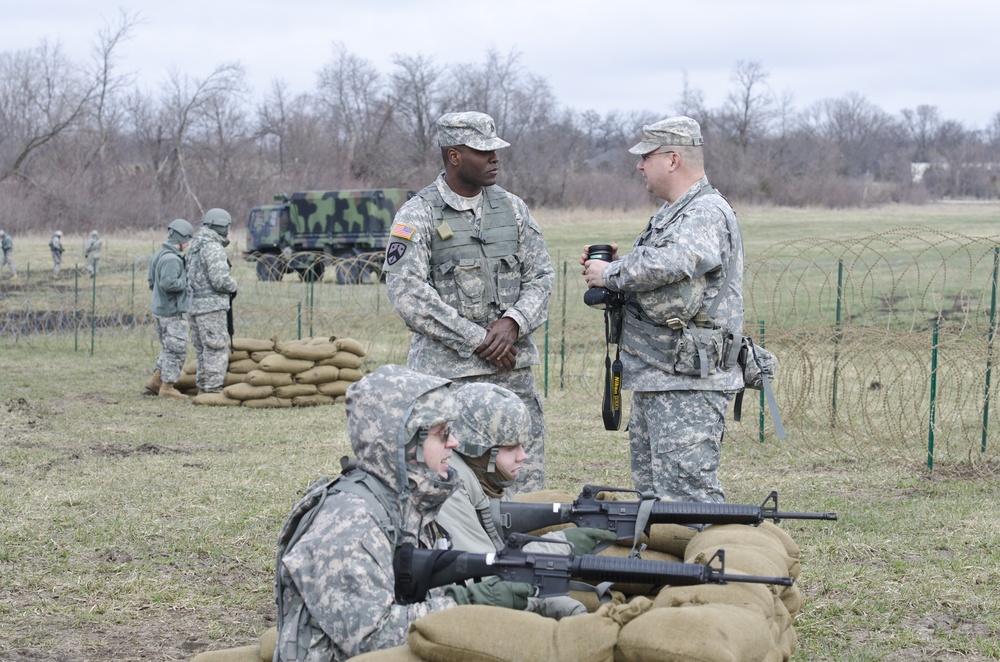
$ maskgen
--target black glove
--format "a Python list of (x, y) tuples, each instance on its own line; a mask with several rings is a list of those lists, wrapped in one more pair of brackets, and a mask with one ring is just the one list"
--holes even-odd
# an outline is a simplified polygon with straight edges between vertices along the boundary
[(562, 530), (567, 541), (573, 544), (574, 548), (574, 554), (579, 555), (584, 555), (593, 554), (597, 545), (602, 542), (612, 542), (616, 540), (616, 535), (612, 532), (604, 530), (591, 528), (570, 528)]
[(534, 588), (531, 584), (522, 582), (506, 582), (494, 576), (468, 586), (455, 584), (445, 587), (445, 593), (454, 599), (461, 605), (473, 604), (495, 606), (523, 610), (528, 606), (528, 598), (534, 595)]

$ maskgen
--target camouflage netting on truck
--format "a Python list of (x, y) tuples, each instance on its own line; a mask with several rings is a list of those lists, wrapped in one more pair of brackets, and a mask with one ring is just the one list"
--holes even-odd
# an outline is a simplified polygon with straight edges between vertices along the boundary
[[(411, 624), (406, 645), (353, 657), (351, 662), (394, 662), (492, 660), (533, 660), (541, 662), (725, 662), (781, 662), (790, 660), (798, 644), (793, 622), (803, 605), (799, 586), (734, 583), (655, 588), (647, 585), (613, 584), (611, 602), (601, 605), (593, 593), (572, 591), (572, 597), (586, 604), (589, 613), (556, 621), (534, 613), (489, 606), (468, 605), (433, 613)], [(799, 547), (786, 531), (768, 521), (756, 526), (740, 524), (711, 525), (700, 532), (682, 525), (652, 524), (649, 536), (643, 536), (643, 559), (705, 564), (718, 549), (725, 549), (726, 573), (799, 578)], [(198, 654), (193, 662), (263, 662), (271, 659), (276, 633), (274, 627), (263, 634), (258, 645)], [(515, 501), (571, 503), (578, 495), (557, 489), (517, 495)], [(632, 545), (630, 540), (602, 551), (600, 555), (627, 556)], [(532, 536), (573, 525), (566, 525), (533, 532)], [(604, 493), (604, 498), (623, 498), (617, 493)], [(496, 633), (516, 633), (516, 636), (500, 636)]]
[[(192, 398), (193, 404), (217, 406), (240, 406), (256, 408), (277, 408), (325, 405), (343, 401), (348, 387), (363, 376), (361, 368), (365, 351), (360, 342), (352, 338), (331, 336), (306, 338), (300, 340), (282, 341), (276, 338), (268, 340), (235, 337), (222, 393), (201, 393)], [(195, 363), (190, 361), (174, 387), (191, 394), (197, 393)]]

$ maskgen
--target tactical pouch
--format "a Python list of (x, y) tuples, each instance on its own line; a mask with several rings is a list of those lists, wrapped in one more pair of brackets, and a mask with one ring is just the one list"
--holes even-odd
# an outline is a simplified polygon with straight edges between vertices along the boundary
[(692, 322), (680, 330), (677, 341), (674, 373), (705, 378), (719, 371), (724, 355), (724, 340), (728, 333), (722, 329), (708, 329), (696, 327)]

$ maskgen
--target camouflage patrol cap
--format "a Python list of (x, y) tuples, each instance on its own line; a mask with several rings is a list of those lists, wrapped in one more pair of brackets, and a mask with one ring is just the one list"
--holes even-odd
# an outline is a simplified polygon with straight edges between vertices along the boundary
[(479, 457), (497, 447), (524, 445), (530, 441), (531, 421), (530, 413), (522, 400), (510, 390), (488, 383), (470, 383), (460, 387), (454, 395), (462, 412), (452, 426), (453, 432), (458, 441), (457, 452), (470, 457)]
[(485, 113), (471, 112), (446, 113), (437, 120), (438, 140), (439, 147), (447, 147), (461, 145), (465, 145), (479, 151), (491, 151), (507, 147), (510, 144), (497, 136), (494, 119)]
[(643, 127), (643, 140), (630, 149), (629, 153), (641, 155), (649, 153), (663, 146), (702, 146), (704, 142), (699, 123), (686, 115), (665, 119)]

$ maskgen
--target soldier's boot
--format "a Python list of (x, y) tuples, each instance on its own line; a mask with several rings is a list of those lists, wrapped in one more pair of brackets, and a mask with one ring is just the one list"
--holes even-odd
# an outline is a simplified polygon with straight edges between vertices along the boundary
[(156, 369), (145, 386), (142, 395), (155, 396), (159, 395), (160, 388), (162, 384), (161, 377), (161, 369)]
[(159, 397), (170, 397), (182, 399), (187, 399), (188, 396), (175, 389), (173, 383), (163, 382), (160, 387), (158, 394)]

